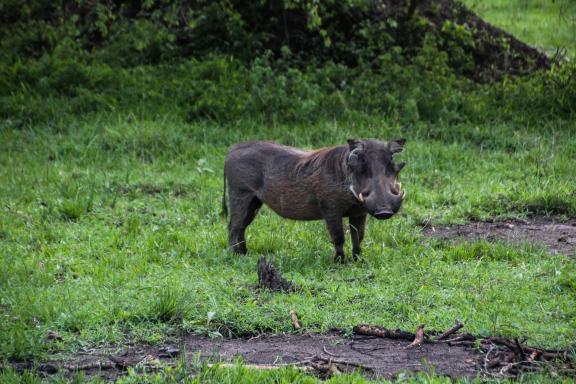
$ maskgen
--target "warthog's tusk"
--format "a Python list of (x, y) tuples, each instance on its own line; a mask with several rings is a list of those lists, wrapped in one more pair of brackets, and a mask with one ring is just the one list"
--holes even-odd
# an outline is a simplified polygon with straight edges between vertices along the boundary
[(405, 196), (406, 196), (406, 192), (404, 191), (402, 191), (401, 199), (404, 200)]
[(364, 199), (361, 193), (359, 194), (356, 193), (354, 189), (353, 185), (349, 185), (351, 186), (349, 188), (352, 193), (356, 199), (362, 203), (364, 203)]
[(399, 182), (397, 182), (398, 189), (401, 190), (402, 188), (402, 184)]

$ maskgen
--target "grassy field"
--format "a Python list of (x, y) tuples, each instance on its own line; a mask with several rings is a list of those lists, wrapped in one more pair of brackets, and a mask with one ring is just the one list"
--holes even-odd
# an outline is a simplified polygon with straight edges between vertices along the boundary
[[(85, 347), (132, 343), (161, 343), (182, 331), (217, 337), (232, 337), (293, 331), (287, 311), (297, 310), (305, 331), (320, 332), (336, 327), (348, 332), (361, 322), (411, 330), (423, 322), (428, 329), (447, 329), (458, 318), (472, 334), (527, 338), (527, 344), (556, 348), (574, 347), (576, 338), (576, 265), (573, 258), (551, 254), (538, 245), (480, 241), (455, 244), (423, 236), (422, 226), (502, 218), (535, 216), (576, 217), (576, 121), (571, 117), (573, 94), (560, 88), (573, 83), (570, 71), (540, 82), (528, 80), (515, 91), (509, 78), (502, 87), (510, 93), (493, 91), (480, 98), (482, 88), (455, 96), (454, 107), (439, 114), (437, 105), (450, 104), (450, 97), (434, 103), (451, 90), (438, 83), (436, 94), (419, 81), (405, 99), (390, 93), (390, 99), (405, 108), (397, 115), (346, 114), (316, 118), (319, 123), (281, 125), (275, 119), (216, 123), (211, 114), (174, 114), (162, 104), (172, 94), (163, 92), (166, 78), (183, 89), (209, 93), (214, 104), (185, 106), (227, 115), (232, 107), (245, 107), (238, 83), (226, 89), (227, 82), (252, 72), (223, 71), (218, 82), (195, 82), (205, 72), (211, 75), (220, 61), (182, 65), (181, 71), (197, 68), (183, 83), (170, 65), (155, 73), (152, 66), (103, 77), (112, 84), (121, 78), (119, 89), (135, 97), (101, 113), (91, 105), (106, 102), (106, 93), (75, 83), (76, 72), (64, 72), (62, 84), (79, 86), (54, 98), (42, 92), (31, 98), (23, 82), (16, 98), (2, 97), (15, 105), (14, 114), (0, 123), (0, 368), (8, 361), (44, 361), (49, 355), (64, 358)], [(343, 265), (332, 262), (333, 249), (323, 222), (289, 222), (264, 207), (247, 232), (249, 254), (241, 257), (227, 251), (226, 221), (220, 216), (223, 159), (229, 146), (241, 140), (264, 139), (306, 148), (344, 144), (349, 137), (407, 138), (406, 151), (398, 157), (408, 163), (400, 178), (408, 195), (401, 213), (386, 222), (369, 219), (361, 260)], [(566, 47), (571, 58), (576, 52), (576, 3), (565, 0), (464, 1), (492, 23), (553, 54), (555, 47)], [(153, 376), (128, 375), (122, 382), (285, 382), (316, 383), (318, 379), (291, 369), (261, 372), (238, 368), (224, 370), (181, 365)], [(261, 255), (272, 257), (284, 275), (302, 289), (286, 295), (256, 290), (256, 262)], [(296, 75), (294, 91), (281, 100), (275, 92), (260, 100), (274, 111), (290, 108), (300, 117), (311, 93), (320, 100), (320, 91), (303, 92), (309, 84)], [(0, 370), (0, 383), (42, 382), (37, 374)], [(383, 103), (368, 97), (389, 85), (366, 79), (365, 100), (350, 92), (356, 103)], [(334, 377), (330, 383), (367, 382), (359, 374)], [(147, 97), (158, 101), (157, 115), (141, 113)], [(459, 116), (459, 100), (467, 100), (478, 113)], [(412, 379), (417, 382), (448, 382), (445, 378), (422, 374)], [(416, 98), (434, 112), (434, 119), (418, 114)], [(46, 75), (37, 83), (52, 91), (60, 83)], [(545, 382), (557, 380), (549, 376), (521, 377), (520, 382)], [(48, 330), (57, 332), (63, 340), (45, 341)], [(272, 71), (267, 90), (280, 88)], [(492, 114), (487, 99), (503, 106)], [(73, 109), (76, 95), (87, 107)], [(55, 111), (70, 112), (64, 119), (53, 118)], [(56, 374), (47, 381), (66, 381)], [(346, 253), (351, 254), (351, 243), (347, 236)], [(541, 101), (551, 92), (553, 103)], [(342, 109), (340, 91), (336, 109)]]
[[(0, 324), (0, 352), (3, 358), (40, 359), (50, 352), (69, 353), (82, 346), (135, 341), (158, 343), (178, 329), (210, 335), (237, 336), (268, 332), (291, 332), (288, 310), (297, 310), (307, 331), (324, 331), (334, 326), (347, 330), (359, 323), (369, 323), (412, 330), (421, 322), (431, 329), (447, 329), (457, 318), (466, 322), (467, 331), (479, 334), (497, 334), (528, 338), (528, 343), (551, 347), (568, 347), (576, 338), (576, 267), (570, 257), (549, 255), (542, 247), (479, 242), (454, 245), (423, 237), (420, 231), (422, 223), (464, 222), (472, 218), (519, 217), (529, 214), (575, 215), (576, 207), (574, 159), (576, 155), (575, 124), (557, 122), (534, 129), (500, 124), (495, 126), (418, 126), (403, 132), (383, 121), (329, 122), (315, 126), (263, 126), (247, 122), (228, 126), (205, 123), (186, 124), (178, 121), (136, 121), (126, 118), (108, 118), (76, 123), (57, 133), (43, 128), (0, 132), (0, 196), (2, 213), (0, 217), (0, 283), (3, 320)], [(409, 195), (400, 215), (386, 222), (369, 221), (362, 260), (348, 265), (333, 264), (331, 245), (322, 222), (297, 222), (281, 219), (265, 208), (248, 231), (249, 255), (241, 257), (227, 252), (225, 221), (219, 217), (222, 182), (222, 166), (227, 147), (239, 140), (262, 138), (305, 147), (340, 144), (350, 136), (390, 138), (402, 135), (408, 138), (402, 182)], [(260, 255), (274, 255), (279, 269), (303, 290), (292, 294), (276, 294), (255, 291), (257, 259)], [(46, 343), (43, 336), (50, 329), (62, 335), (62, 342)]]
[(576, 2), (569, 0), (464, 0), (463, 2), (489, 22), (511, 33), (521, 40), (545, 50), (550, 55), (554, 54), (557, 48), (565, 48), (569, 57), (574, 58), (576, 54)]

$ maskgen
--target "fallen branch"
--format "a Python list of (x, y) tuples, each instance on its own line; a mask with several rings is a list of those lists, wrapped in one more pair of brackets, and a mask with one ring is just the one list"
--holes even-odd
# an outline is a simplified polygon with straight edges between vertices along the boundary
[(506, 346), (509, 350), (514, 351), (522, 350), (522, 353), (527, 353), (531, 354), (534, 352), (539, 352), (541, 353), (540, 357), (544, 360), (555, 360), (553, 359), (569, 360), (569, 355), (567, 351), (542, 349), (538, 348), (523, 346), (519, 343), (518, 344), (507, 339), (500, 337), (490, 337), (483, 340), (485, 340), (497, 344)]
[(342, 373), (334, 363), (329, 363), (325, 365), (317, 364), (312, 362), (311, 361), (310, 366), (322, 374), (327, 377), (329, 377), (333, 375), (339, 375)]
[(353, 332), (358, 335), (371, 336), (383, 338), (398, 339), (412, 341), (416, 336), (415, 334), (408, 332), (402, 331), (398, 329), (394, 330), (390, 330), (382, 327), (364, 324), (353, 327)]
[(451, 339), (447, 340), (442, 340), (438, 342), (447, 343), (451, 343), (465, 341), (475, 341), (476, 339), (477, 338), (473, 335), (468, 333), (462, 333), (464, 334), (459, 334), (455, 337)]
[(457, 320), (454, 326), (453, 326), (449, 329), (440, 335), (435, 338), (436, 341), (444, 340), (445, 339), (449, 336), (453, 334), (459, 330), (464, 326), (464, 324)]
[(116, 368), (116, 364), (113, 362), (107, 362), (95, 361), (97, 362), (92, 362), (81, 364), (64, 364), (64, 368), (70, 371), (79, 371), (96, 369), (103, 370), (113, 369)]
[(326, 349), (326, 346), (323, 346), (323, 349), (324, 353), (325, 353), (330, 356), (336, 357), (340, 357), (339, 356), (330, 352)]
[(517, 337), (515, 340), (516, 350), (519, 355), (521, 360), (524, 361), (526, 360), (526, 354), (524, 351), (523, 347)]
[(111, 361), (115, 364), (116, 368), (125, 370), (126, 369), (130, 367), (134, 366), (141, 362), (144, 358), (145, 357), (129, 358), (125, 358), (117, 356), (109, 355), (108, 358)]
[(291, 309), (289, 313), (290, 315), (293, 327), (296, 330), (300, 329), (301, 327), (300, 323), (299, 323), (297, 315), (295, 311)]
[(485, 372), (488, 372), (490, 362), (489, 358), (490, 354), (494, 348), (494, 346), (491, 346), (491, 347), (485, 355), (484, 358), (484, 368)]
[(424, 324), (420, 324), (417, 328), (416, 333), (416, 335), (413, 342), (404, 349), (410, 349), (412, 348), (421, 346), (424, 341), (424, 329), (425, 325)]
[(322, 361), (326, 363), (339, 364), (348, 366), (355, 367), (368, 371), (373, 371), (373, 369), (365, 366), (361, 364), (351, 362), (343, 360), (332, 359), (328, 359), (320, 357), (316, 357), (314, 360)]
[[(301, 366), (293, 364), (277, 364), (279, 365), (271, 364), (241, 364), (243, 368), (259, 370), (271, 370), (284, 368), (289, 367), (303, 371), (310, 371), (312, 367), (308, 366)], [(235, 368), (240, 365), (233, 363), (217, 363), (215, 364), (205, 364), (209, 368)]]
[(528, 358), (527, 361), (531, 363), (538, 359), (542, 354), (542, 351), (533, 351)]

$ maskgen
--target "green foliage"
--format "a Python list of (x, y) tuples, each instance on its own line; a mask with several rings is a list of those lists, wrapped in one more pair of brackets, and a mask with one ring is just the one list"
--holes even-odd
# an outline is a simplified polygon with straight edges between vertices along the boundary
[[(572, 119), (576, 106), (574, 88), (576, 67), (570, 63), (546, 73), (538, 73), (526, 79), (510, 78), (501, 83), (479, 86), (459, 76), (474, 71), (473, 49), (476, 37), (468, 25), (446, 20), (437, 34), (428, 30), (429, 20), (417, 14), (408, 20), (402, 19), (400, 6), (398, 17), (375, 22), (368, 18), (352, 31), (340, 27), (371, 12), (366, 2), (286, 2), (286, 10), (223, 1), (197, 3), (198, 9), (191, 9), (177, 1), (132, 3), (54, 3), (13, 1), (3, 5), (5, 25), (0, 56), (0, 125), (4, 127), (24, 127), (40, 123), (55, 127), (65, 126), (75, 116), (131, 114), (143, 118), (156, 118), (169, 115), (184, 121), (214, 120), (224, 122), (254, 119), (270, 124), (316, 122), (328, 119), (363, 119), (376, 113), (400, 124), (502, 121), (537, 122), (553, 118)], [(268, 31), (276, 24), (266, 18), (266, 11), (277, 15), (290, 12), (291, 22), (308, 14), (309, 26), (290, 41), (286, 35), (280, 43)]]
[(470, 52), (470, 48), (474, 48), (475, 44), (474, 36), (467, 25), (461, 25), (449, 20), (443, 23), (441, 30), (441, 33), (444, 49), (447, 53), (450, 63), (453, 68), (457, 68), (458, 73), (465, 74), (474, 71), (474, 63), (473, 58)]
[(546, 73), (540, 73), (526, 79), (508, 79), (500, 85), (487, 89), (487, 99), (492, 101), (492, 108), (501, 105), (503, 114), (510, 117), (518, 115), (520, 111), (531, 111), (517, 118), (527, 122), (537, 116), (543, 119), (552, 119), (558, 117), (572, 119), (576, 114), (576, 63), (569, 62)]
[(434, 38), (430, 37), (412, 62), (405, 61), (397, 49), (380, 56), (378, 62), (387, 71), (375, 70), (362, 66), (353, 69), (329, 62), (319, 68), (300, 69), (289, 66), (289, 58), (272, 62), (263, 57), (247, 67), (230, 57), (216, 57), (202, 62), (188, 61), (173, 65), (119, 69), (104, 64), (86, 63), (76, 59), (55, 57), (0, 67), (1, 99), (0, 114), (3, 126), (24, 126), (34, 123), (48, 123), (55, 126), (61, 125), (73, 116), (98, 113), (113, 114), (129, 112), (141, 117), (155, 117), (169, 114), (186, 121), (213, 119), (221, 122), (255, 118), (272, 123), (317, 121), (327, 118), (349, 118), (377, 113), (402, 123), (479, 121), (512, 120), (533, 124), (539, 121), (558, 118), (571, 119), (576, 109), (575, 78), (576, 66), (568, 64), (528, 79), (515, 79), (488, 86), (479, 87), (457, 78), (447, 66), (447, 55), (437, 50)]

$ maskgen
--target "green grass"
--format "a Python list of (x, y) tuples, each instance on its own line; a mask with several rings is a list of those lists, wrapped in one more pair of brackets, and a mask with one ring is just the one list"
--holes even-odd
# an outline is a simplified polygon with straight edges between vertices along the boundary
[[(336, 375), (324, 380), (290, 367), (271, 370), (254, 370), (246, 366), (239, 360), (234, 366), (225, 368), (220, 366), (209, 367), (201, 364), (186, 364), (180, 363), (175, 367), (168, 367), (156, 373), (150, 372), (146, 375), (133, 369), (129, 369), (127, 374), (115, 381), (120, 384), (152, 384), (157, 383), (202, 384), (238, 384), (267, 383), (274, 384), (281, 383), (314, 384), (324, 383), (329, 384), (345, 384), (390, 383), (390, 380), (370, 380), (357, 373)], [(496, 380), (453, 380), (447, 377), (441, 377), (432, 373), (415, 373), (405, 372), (399, 374), (397, 382), (425, 383), (430, 384), (448, 384), (453, 382), (466, 383), (474, 383), (497, 382)], [(22, 383), (42, 383), (42, 379), (28, 372), (21, 374), (11, 371), (0, 374), (0, 378), (4, 384)], [(514, 382), (519, 384), (528, 383), (571, 383), (570, 379), (554, 377), (540, 374), (529, 374), (518, 377)], [(70, 382), (59, 373), (50, 379), (49, 383), (65, 383)], [(80, 376), (74, 382), (86, 382), (100, 383), (104, 381)]]
[[(572, 163), (576, 155), (575, 124), (557, 122), (535, 128), (506, 125), (415, 126), (407, 133), (380, 120), (357, 122), (328, 122), (312, 126), (264, 126), (247, 122), (229, 125), (124, 119), (119, 117), (79, 122), (57, 132), (38, 125), (35, 129), (0, 131), (0, 178), (0, 302), (3, 319), (0, 323), (0, 355), (6, 359), (40, 359), (49, 352), (69, 353), (82, 346), (136, 341), (158, 343), (179, 329), (206, 334), (236, 336), (267, 332), (291, 332), (288, 310), (297, 310), (306, 331), (324, 331), (334, 326), (349, 330), (360, 322), (410, 330), (424, 322), (429, 329), (446, 329), (457, 319), (464, 320), (468, 332), (528, 338), (528, 343), (551, 347), (569, 347), (576, 338), (576, 299), (574, 259), (550, 255), (538, 246), (475, 242), (455, 246), (421, 236), (419, 225), (430, 220), (437, 223), (464, 222), (472, 218), (524, 216), (530, 213), (572, 215), (576, 214), (575, 171)], [(390, 138), (402, 135), (408, 138), (402, 182), (408, 194), (402, 213), (385, 223), (369, 219), (362, 261), (345, 265), (333, 264), (331, 245), (323, 223), (288, 221), (264, 208), (247, 232), (250, 254), (242, 257), (226, 251), (226, 222), (219, 217), (223, 159), (227, 147), (239, 140), (268, 139), (305, 147), (340, 144), (349, 136)], [(292, 295), (255, 291), (257, 260), (261, 255), (275, 255), (279, 269), (303, 290)], [(61, 342), (46, 343), (42, 336), (51, 329), (64, 336)]]
[(565, 48), (569, 57), (574, 58), (576, 54), (576, 2), (569, 0), (464, 0), (463, 2), (490, 23), (511, 33), (521, 40), (544, 50), (551, 55), (555, 53), (557, 48)]

